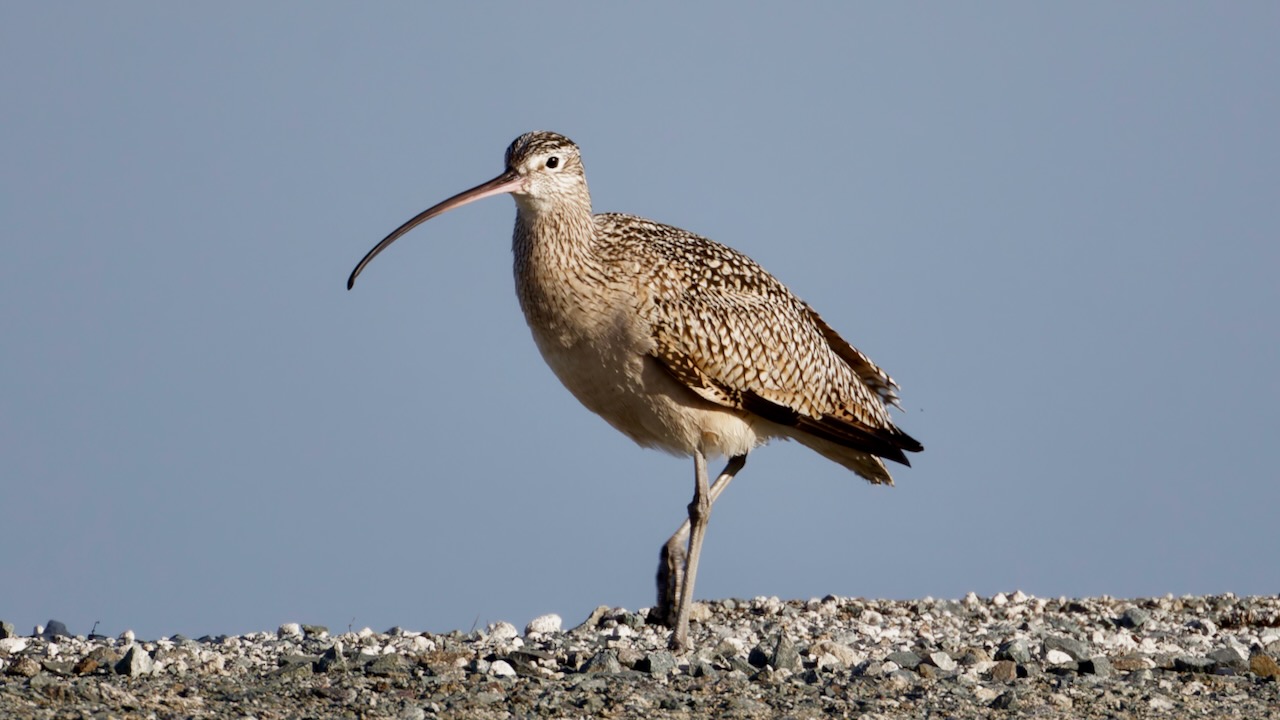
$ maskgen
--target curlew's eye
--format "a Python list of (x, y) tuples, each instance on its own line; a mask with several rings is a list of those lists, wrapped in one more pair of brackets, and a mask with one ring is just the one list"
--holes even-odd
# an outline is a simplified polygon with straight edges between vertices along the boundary
[(553, 156), (548, 158), (545, 164), (547, 168), (554, 169), (559, 166), (560, 160), (557, 156)]

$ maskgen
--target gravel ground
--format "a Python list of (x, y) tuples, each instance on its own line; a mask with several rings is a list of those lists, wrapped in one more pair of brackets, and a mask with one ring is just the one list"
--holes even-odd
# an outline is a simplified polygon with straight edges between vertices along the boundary
[(1140, 599), (1045, 599), (1016, 594), (949, 600), (886, 601), (831, 597), (803, 602), (764, 598), (699, 603), (690, 634), (697, 650), (677, 657), (666, 651), (666, 631), (646, 624), (646, 613), (601, 607), (581, 625), (565, 630), (554, 614), (532, 620), (522, 633), (510, 623), (496, 623), (479, 632), (438, 635), (401, 630), (329, 633), (325, 628), (288, 623), (275, 632), (193, 640), (178, 636), (143, 642), (127, 632), (118, 638), (66, 636), (61, 623), (52, 622), (32, 636), (17, 636), (9, 624), (0, 625), (0, 718), (292, 718), (296, 717), (639, 718), (877, 718), (1006, 716), (1048, 718), (1280, 718), (1280, 598), (1223, 596)]

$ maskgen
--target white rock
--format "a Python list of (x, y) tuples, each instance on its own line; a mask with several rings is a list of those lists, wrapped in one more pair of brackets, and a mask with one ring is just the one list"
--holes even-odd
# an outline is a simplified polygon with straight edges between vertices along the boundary
[(135, 632), (131, 630), (127, 630), (120, 634), (118, 638), (121, 643), (126, 644), (132, 644), (135, 640)]
[(508, 622), (502, 621), (489, 624), (486, 629), (486, 634), (489, 640), (499, 642), (511, 640), (518, 637), (519, 633), (515, 626)]
[(516, 677), (516, 672), (510, 664), (503, 660), (494, 660), (489, 667), (489, 674), (500, 677)]
[(1156, 695), (1152, 695), (1148, 701), (1148, 705), (1152, 710), (1163, 711), (1172, 710), (1175, 706), (1174, 702), (1162, 696)]
[(958, 663), (948, 653), (940, 651), (929, 653), (929, 658), (935, 666), (944, 671), (951, 671), (956, 669)]
[(963, 604), (967, 607), (973, 607), (979, 605), (980, 601), (975, 592), (971, 591), (963, 598)]
[(819, 668), (833, 666), (853, 667), (864, 659), (852, 647), (829, 640), (821, 640), (810, 646), (808, 652), (811, 657), (816, 657)]
[(1021, 591), (1017, 590), (1010, 599), (1013, 603), (1018, 604), (1023, 604), (1028, 600), (1028, 596)]
[(974, 689), (973, 694), (976, 700), (984, 704), (991, 703), (999, 694), (997, 691), (987, 687), (979, 686)]
[(283, 639), (287, 638), (294, 639), (301, 639), (303, 636), (303, 631), (300, 623), (286, 623), (279, 626), (277, 633), (277, 637)]
[(356, 633), (357, 637), (362, 639), (369, 638), (373, 637), (376, 633), (372, 629), (368, 627), (364, 627)]
[(612, 637), (617, 638), (624, 638), (634, 636), (635, 632), (629, 625), (621, 624), (612, 629)]
[(540, 616), (530, 621), (526, 627), (525, 632), (526, 635), (535, 634), (547, 634), (560, 632), (562, 627), (562, 617), (554, 613)]
[(1008, 601), (1007, 597), (1002, 593), (997, 593), (992, 599), (992, 604), (998, 607), (1002, 607), (1006, 605)]
[(420, 653), (425, 652), (431, 652), (437, 649), (436, 643), (431, 639), (423, 635), (418, 635), (413, 638), (410, 643), (413, 650)]
[(1071, 698), (1064, 694), (1055, 692), (1050, 694), (1048, 697), (1049, 702), (1054, 705), (1065, 708), (1071, 708), (1073, 704)]
[(1072, 662), (1072, 657), (1062, 650), (1052, 649), (1045, 654), (1045, 659), (1049, 664), (1056, 665), (1060, 665)]
[(28, 646), (29, 642), (26, 638), (18, 637), (12, 637), (8, 638), (0, 639), (0, 650), (8, 654), (15, 654), (20, 652)]

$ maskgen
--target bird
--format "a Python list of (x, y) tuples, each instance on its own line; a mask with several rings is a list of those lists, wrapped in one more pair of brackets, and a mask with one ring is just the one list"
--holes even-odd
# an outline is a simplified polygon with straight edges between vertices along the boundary
[[(639, 445), (694, 459), (694, 494), (683, 523), (659, 550), (657, 601), (648, 618), (671, 629), (670, 649), (690, 650), (689, 629), (695, 580), (712, 505), (744, 466), (748, 453), (772, 439), (795, 440), (874, 484), (894, 484), (883, 460), (910, 465), (906, 452), (921, 452), (924, 446), (893, 423), (888, 406), (900, 407), (898, 384), (764, 268), (740, 252), (691, 232), (625, 213), (594, 214), (580, 150), (569, 138), (546, 130), (522, 134), (507, 147), (502, 174), (422, 211), (382, 239), (357, 264), (347, 280), (348, 291), (373, 259), (414, 228), (445, 212), (488, 197), (510, 193), (517, 207), (512, 246), (517, 296), (537, 348), (557, 378), (579, 402)], [(712, 483), (707, 474), (708, 457), (727, 457), (727, 464)]]

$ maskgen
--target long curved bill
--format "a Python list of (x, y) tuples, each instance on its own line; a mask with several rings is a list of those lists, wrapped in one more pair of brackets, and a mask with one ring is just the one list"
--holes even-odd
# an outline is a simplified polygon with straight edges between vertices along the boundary
[(504, 193), (510, 193), (518, 190), (523, 186), (524, 180), (515, 170), (509, 169), (496, 178), (453, 196), (427, 209), (406, 222), (387, 236), (365, 255), (352, 272), (347, 282), (347, 289), (351, 290), (357, 277), (374, 258), (396, 240), (420, 224), (445, 212), (481, 199)]

